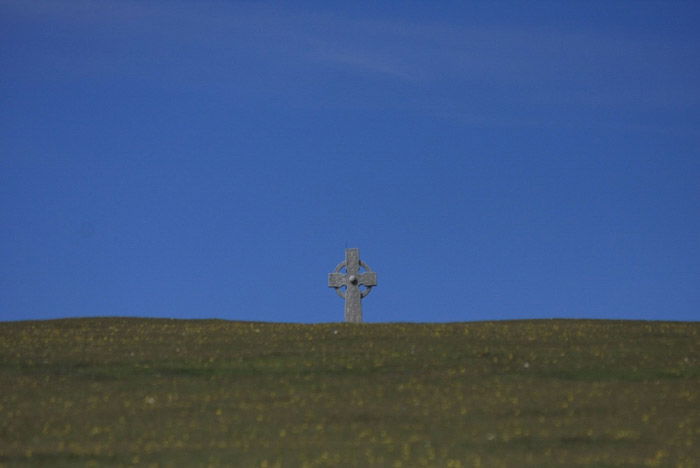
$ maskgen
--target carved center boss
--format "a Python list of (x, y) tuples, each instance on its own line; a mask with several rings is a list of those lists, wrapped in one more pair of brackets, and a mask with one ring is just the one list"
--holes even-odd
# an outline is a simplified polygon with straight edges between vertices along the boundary
[[(361, 299), (367, 296), (371, 291), (372, 287), (377, 285), (376, 273), (372, 271), (368, 265), (359, 258), (359, 249), (355, 248), (345, 249), (345, 261), (341, 262), (336, 268), (334, 272), (329, 274), (328, 286), (334, 288), (339, 296), (345, 299), (345, 307), (344, 316), (346, 322), (358, 323), (362, 322), (362, 312)], [(360, 268), (366, 270), (361, 273)], [(341, 271), (345, 269), (345, 274)], [(361, 286), (366, 287), (361, 290)]]

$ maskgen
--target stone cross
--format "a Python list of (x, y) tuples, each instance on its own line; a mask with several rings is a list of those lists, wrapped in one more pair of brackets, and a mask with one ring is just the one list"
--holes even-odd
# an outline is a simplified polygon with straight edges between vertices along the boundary
[[(361, 299), (367, 296), (370, 292), (373, 286), (377, 285), (376, 273), (372, 271), (368, 265), (359, 258), (359, 249), (355, 248), (349, 248), (345, 250), (345, 261), (341, 262), (336, 268), (334, 272), (329, 274), (328, 282), (328, 286), (334, 288), (339, 296), (345, 299), (344, 317), (346, 322), (358, 323), (362, 323), (362, 312)], [(360, 268), (366, 270), (361, 273)], [(359, 287), (364, 285), (365, 289)], [(345, 273), (341, 272), (345, 269)]]

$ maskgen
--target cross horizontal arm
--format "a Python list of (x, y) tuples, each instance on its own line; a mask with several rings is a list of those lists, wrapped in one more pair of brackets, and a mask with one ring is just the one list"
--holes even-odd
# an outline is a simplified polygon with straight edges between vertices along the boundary
[(329, 275), (328, 282), (328, 286), (331, 287), (336, 288), (347, 285), (345, 275), (341, 273), (330, 273)]
[(365, 272), (359, 275), (358, 276), (358, 284), (361, 284), (367, 286), (376, 286), (377, 284), (376, 273), (374, 272)]

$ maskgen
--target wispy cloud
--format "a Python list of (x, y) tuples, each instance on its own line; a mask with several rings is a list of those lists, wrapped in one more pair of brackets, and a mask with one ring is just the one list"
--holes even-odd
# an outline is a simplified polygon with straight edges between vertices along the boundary
[[(315, 84), (324, 80), (376, 80), (376, 86), (392, 86), (392, 81), (407, 91), (391, 105), (425, 109), (446, 108), (488, 110), (494, 100), (525, 106), (658, 109), (696, 108), (700, 99), (700, 66), (694, 48), (676, 39), (634, 35), (628, 32), (594, 29), (561, 29), (493, 23), (482, 25), (453, 22), (361, 17), (263, 3), (107, 1), (58, 2), (47, 0), (0, 1), (1, 8), (34, 24), (50, 25), (42, 38), (33, 38), (33, 44), (9, 53), (14, 66), (10, 74), (32, 73), (44, 66), (54, 67), (64, 77), (120, 76), (126, 79), (161, 81), (164, 86), (180, 86), (244, 92), (249, 96), (264, 92), (292, 93), (300, 85), (322, 92)], [(23, 40), (20, 30), (9, 42)], [(365, 98), (368, 105), (373, 105), (371, 96)], [(356, 105), (362, 94), (352, 97)], [(73, 34), (71, 41), (59, 40)], [(34, 47), (24, 58), (27, 47)]]

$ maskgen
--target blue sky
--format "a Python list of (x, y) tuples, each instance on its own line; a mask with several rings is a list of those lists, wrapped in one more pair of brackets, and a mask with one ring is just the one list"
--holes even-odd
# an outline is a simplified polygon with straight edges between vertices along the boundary
[(558, 317), (675, 320), (700, 320), (700, 7), (697, 2), (546, 2), (297, 2), (0, 0), (0, 320), (110, 315), (299, 322), (342, 321), (342, 301), (327, 286), (327, 275), (343, 257), (344, 247), (360, 247), (362, 258), (378, 273), (378, 286), (364, 302), (365, 321), (459, 321)]

